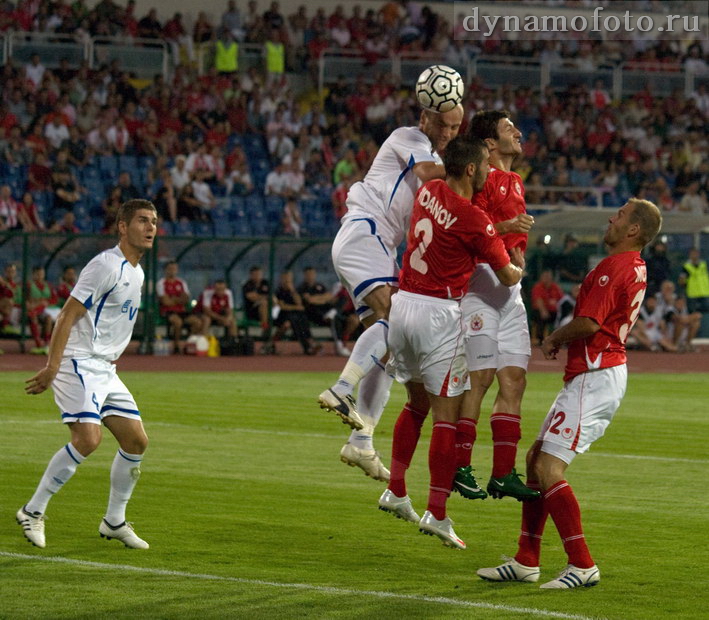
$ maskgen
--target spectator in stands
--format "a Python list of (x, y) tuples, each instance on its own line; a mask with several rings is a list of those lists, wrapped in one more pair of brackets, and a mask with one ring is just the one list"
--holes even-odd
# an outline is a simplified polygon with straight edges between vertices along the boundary
[(156, 292), (158, 296), (160, 316), (167, 322), (169, 335), (171, 335), (174, 345), (174, 353), (182, 353), (182, 345), (181, 338), (183, 326), (188, 328), (190, 335), (202, 333), (202, 319), (191, 312), (191, 301), (189, 289), (186, 281), (178, 276), (179, 267), (176, 261), (169, 261), (164, 268), (164, 277), (159, 280), (156, 285)]
[(19, 334), (18, 326), (20, 314), (21, 292), (18, 282), (16, 281), (17, 275), (17, 267), (15, 263), (9, 263), (5, 265), (2, 277), (0, 275), (0, 334), (7, 335), (15, 335)]
[(67, 151), (69, 163), (77, 167), (82, 168), (88, 165), (93, 152), (82, 135), (81, 131), (77, 125), (72, 125), (69, 129), (69, 138), (62, 143), (61, 148)]
[(23, 232), (36, 232), (43, 231), (45, 227), (44, 223), (39, 213), (37, 206), (31, 193), (29, 192), (24, 192), (21, 202), (18, 203), (17, 217)]
[(204, 11), (200, 11), (198, 14), (193, 27), (193, 36), (194, 42), (198, 45), (204, 44), (214, 39), (215, 33), (214, 28), (208, 18)]
[(214, 286), (206, 289), (202, 292), (196, 308), (196, 313), (199, 317), (202, 323), (202, 334), (208, 336), (211, 325), (218, 325), (222, 326), (230, 337), (235, 338), (237, 334), (237, 329), (234, 311), (234, 303), (232, 290), (228, 288), (225, 280), (221, 279), (215, 281)]
[[(271, 26), (268, 36), (264, 44), (264, 56), (266, 65), (267, 85), (276, 84), (282, 84), (285, 74), (285, 48), (280, 30), (280, 26), (276, 27)], [(263, 21), (267, 22), (265, 15)]]
[(549, 330), (553, 329), (556, 323), (558, 307), (559, 302), (564, 295), (563, 291), (553, 279), (553, 272), (549, 269), (544, 269), (541, 274), (539, 281), (534, 285), (531, 292), (532, 308), (532, 321), (533, 325), (532, 336), (532, 341), (539, 345), (546, 336)]
[(178, 194), (180, 193), (183, 188), (191, 182), (191, 175), (186, 166), (186, 157), (183, 155), (177, 155), (175, 158), (175, 164), (170, 170), (170, 175), (173, 187)]
[(139, 198), (141, 194), (137, 187), (133, 184), (130, 172), (124, 171), (119, 174), (117, 184), (115, 187), (119, 188), (121, 192), (121, 201), (124, 202), (134, 199)]
[(225, 177), (226, 195), (245, 196), (251, 194), (254, 190), (254, 184), (245, 159), (236, 158), (232, 160), (231, 166), (226, 172)]
[(64, 141), (68, 140), (70, 137), (69, 131), (66, 123), (60, 114), (54, 114), (50, 122), (47, 123), (44, 129), (44, 134), (53, 150), (59, 149)]
[(356, 160), (354, 149), (348, 148), (345, 152), (343, 157), (336, 163), (333, 173), (333, 181), (336, 186), (346, 179), (352, 178), (359, 174), (359, 167)]
[(663, 317), (663, 309), (657, 302), (657, 298), (653, 296), (646, 297), (639, 313), (637, 321), (631, 332), (632, 337), (638, 344), (642, 348), (653, 351), (660, 351), (677, 352), (678, 348), (673, 344), (669, 329), (667, 324)]
[(275, 168), (266, 176), (264, 194), (268, 196), (272, 195), (281, 197), (285, 199), (291, 196), (290, 178), (288, 172), (287, 166), (282, 162), (277, 164)]
[(42, 64), (38, 53), (33, 53), (30, 58), (30, 62), (26, 64), (24, 69), (26, 78), (34, 91), (38, 90), (43, 80), (47, 68)]
[(29, 352), (35, 354), (46, 354), (46, 348), (49, 342), (53, 326), (53, 321), (51, 317), (46, 311), (48, 307), (54, 303), (52, 288), (46, 280), (44, 267), (36, 266), (32, 270), (32, 278), (27, 284), (27, 288), (25, 300), (27, 317), (31, 333), (36, 346)]
[(699, 216), (709, 212), (709, 204), (705, 195), (699, 192), (700, 185), (698, 181), (692, 181), (687, 188), (687, 192), (681, 199), (678, 206), (679, 211), (693, 215)]
[(280, 275), (279, 287), (275, 291), (273, 303), (280, 309), (274, 322), (278, 329), (274, 340), (278, 340), (289, 328), (293, 330), (294, 336), (300, 343), (306, 355), (315, 355), (322, 349), (322, 345), (313, 340), (302, 299), (293, 282), (292, 272), (286, 271)]
[(227, 7), (221, 18), (221, 26), (223, 30), (230, 32), (233, 37), (236, 41), (243, 41), (245, 37), (245, 32), (243, 26), (241, 13), (236, 4), (235, 0), (229, 0)]
[(119, 207), (123, 204), (122, 195), (122, 189), (118, 186), (116, 186), (111, 189), (108, 197), (102, 201), (102, 208), (104, 220), (104, 224), (102, 230), (102, 234), (112, 234), (117, 233), (116, 222)]
[(177, 216), (180, 221), (185, 221), (194, 222), (203, 220), (203, 213), (199, 201), (195, 198), (192, 183), (187, 184), (189, 185), (184, 186), (177, 199)]
[(174, 222), (178, 222), (177, 209), (177, 199), (175, 190), (172, 183), (172, 179), (169, 170), (166, 168), (160, 172), (160, 178), (157, 183), (157, 188), (153, 196), (153, 204), (155, 205), (158, 215), (163, 221)]
[(299, 239), (304, 231), (302, 226), (303, 220), (301, 211), (296, 200), (292, 198), (288, 198), (285, 202), (281, 216), (281, 231), (284, 236), (292, 236)]
[(573, 234), (569, 233), (564, 237), (564, 247), (562, 252), (558, 259), (557, 264), (560, 279), (566, 282), (577, 283), (582, 281), (587, 271), (587, 261), (585, 256), (579, 248), (579, 243), (577, 239)]
[(177, 65), (181, 64), (180, 53), (181, 47), (184, 47), (188, 59), (192, 64), (196, 60), (192, 36), (188, 34), (182, 22), (182, 14), (179, 12), (175, 12), (172, 18), (165, 23), (162, 33), (164, 38), (170, 46), (174, 64)]
[(216, 200), (209, 185), (206, 180), (208, 173), (202, 170), (199, 170), (194, 173), (194, 178), (191, 184), (195, 201), (199, 209), (199, 220), (210, 223), (211, 219), (210, 210), (216, 206)]
[(20, 228), (20, 221), (18, 217), (18, 213), (19, 207), (17, 202), (12, 195), (12, 191), (10, 186), (7, 184), (0, 186), (0, 217), (3, 221), (4, 229), (9, 230)]
[(106, 138), (109, 146), (115, 155), (122, 155), (127, 153), (132, 147), (132, 141), (124, 119), (119, 116), (112, 125), (110, 125), (106, 131)]
[(284, 126), (276, 128), (274, 135), (268, 140), (268, 147), (269, 153), (273, 162), (281, 161), (285, 157), (291, 153), (295, 149), (295, 145), (292, 139), (286, 134), (286, 128)]
[(73, 211), (66, 211), (61, 217), (61, 219), (55, 223), (50, 232), (57, 232), (75, 234), (79, 233), (80, 229), (76, 225), (76, 217)]
[(28, 175), (27, 190), (32, 192), (43, 191), (48, 191), (52, 183), (52, 171), (48, 164), (47, 156), (42, 152), (37, 152), (34, 156), (33, 161), (28, 170)]
[(158, 39), (162, 37), (162, 27), (157, 18), (157, 12), (155, 8), (151, 8), (148, 14), (138, 22), (138, 36), (141, 38), (149, 38)]
[(702, 316), (700, 312), (689, 313), (684, 298), (679, 298), (675, 292), (675, 284), (669, 279), (661, 283), (660, 289), (655, 295), (662, 317), (668, 328), (668, 334), (671, 338), (673, 344), (680, 351), (694, 350), (692, 341), (700, 329)]
[(702, 259), (697, 248), (691, 248), (689, 252), (688, 260), (684, 263), (682, 272), (679, 277), (679, 285), (685, 288), (685, 292), (687, 300), (687, 308), (690, 313), (698, 312), (704, 314), (709, 312), (709, 273), (706, 261)]
[(66, 265), (63, 270), (61, 278), (55, 290), (55, 302), (57, 306), (61, 308), (67, 301), (77, 281), (77, 276), (75, 268), (70, 265)]
[(77, 202), (81, 199), (82, 189), (77, 183), (73, 175), (70, 171), (64, 170), (57, 170), (52, 174), (53, 180), (52, 184), (54, 197), (53, 202), (55, 209), (62, 209), (72, 211)]
[(345, 357), (350, 356), (350, 351), (344, 344), (342, 340), (342, 332), (344, 325), (342, 321), (338, 321), (338, 311), (335, 306), (336, 296), (317, 280), (317, 270), (311, 266), (306, 266), (303, 271), (303, 280), (297, 290), (303, 301), (306, 315), (310, 323), (320, 326), (328, 326), (331, 330), (336, 354)]
[(669, 259), (667, 256), (667, 246), (661, 239), (657, 239), (649, 250), (649, 254), (645, 260), (647, 273), (647, 286), (646, 295), (655, 295), (660, 289), (661, 283), (670, 279), (671, 273), (671, 267)]

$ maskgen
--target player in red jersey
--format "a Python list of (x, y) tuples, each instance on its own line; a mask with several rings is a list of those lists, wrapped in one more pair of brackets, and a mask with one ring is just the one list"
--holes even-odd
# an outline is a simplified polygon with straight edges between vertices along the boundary
[[(539, 493), (526, 487), (520, 480), (514, 468), (518, 443), (521, 437), (521, 403), (526, 384), (526, 372), (531, 350), (526, 310), (521, 295), (521, 285), (507, 287), (499, 282), (489, 265), (482, 262), (475, 267), (468, 292), (461, 304), (466, 328), (466, 357), (470, 374), (471, 388), (465, 395), (456, 441), (458, 466), (453, 488), (468, 499), (485, 498), (488, 494), (477, 485), (471, 466), (471, 455), (483, 398), (497, 375), (499, 387), (490, 420), (493, 442), (493, 466), (487, 492), (498, 498), (508, 495), (520, 500), (535, 499)], [(483, 140), (489, 149), (491, 170), (483, 190), (474, 196), (473, 203), (485, 211), (501, 235), (507, 249), (518, 248), (524, 253), (527, 243), (527, 234), (533, 223), (533, 217), (527, 214), (521, 177), (510, 169), (515, 157), (521, 153), (521, 132), (515, 127), (506, 111), (480, 111), (470, 121), (467, 137)]]
[(523, 504), (521, 533), (516, 556), (500, 566), (477, 570), (478, 575), (487, 580), (536, 582), (539, 577), (539, 563), (541, 539), (547, 517), (551, 515), (562, 540), (569, 564), (559, 577), (542, 585), (546, 589), (562, 589), (597, 585), (601, 575), (588, 550), (583, 533), (579, 506), (571, 487), (565, 479), (565, 470), (577, 454), (585, 452), (596, 439), (600, 438), (611, 421), (625, 393), (627, 378), (625, 342), (641, 308), (647, 284), (646, 266), (639, 253), (658, 233), (663, 220), (658, 209), (652, 202), (632, 198), (611, 217), (604, 238), (610, 254), (584, 279), (571, 322), (553, 332), (541, 344), (546, 359), (555, 359), (562, 344), (569, 343), (568, 356), (564, 378), (565, 384), (548, 413), (537, 438), (527, 454), (528, 486), (542, 490), (542, 498)]
[(202, 332), (205, 336), (209, 334), (209, 329), (212, 324), (216, 324), (224, 327), (228, 335), (234, 339), (237, 335), (237, 328), (234, 313), (234, 304), (232, 291), (228, 288), (225, 280), (220, 279), (215, 281), (214, 286), (203, 291), (197, 306), (196, 312), (201, 312), (202, 328)]
[[(448, 546), (464, 549), (466, 544), (457, 537), (446, 514), (446, 505), (455, 472), (455, 448), (456, 428), (462, 396), (467, 383), (460, 300), (466, 292), (476, 259), (486, 260), (502, 282), (509, 286), (518, 283), (523, 271), (510, 262), (510, 258), (492, 223), (484, 212), (470, 203), (473, 191), (481, 191), (488, 173), (488, 150), (481, 141), (471, 141), (461, 137), (450, 141), (444, 153), (447, 180), (430, 180), (416, 193), (407, 240), (407, 248), (399, 278), (399, 292), (392, 297), (388, 343), (391, 354), (390, 364), (399, 382), (407, 384), (408, 400), (397, 421), (394, 432), (390, 483), (379, 501), (379, 507), (409, 521), (419, 522), (420, 532), (438, 536)], [(421, 520), (414, 511), (406, 491), (405, 476), (419, 437), (421, 426), (431, 407), (434, 422), (429, 454), (430, 483), (428, 507)], [(521, 252), (515, 251), (515, 260), (524, 263)]]
[(190, 292), (186, 281), (178, 276), (178, 265), (176, 261), (171, 261), (165, 264), (164, 277), (157, 281), (156, 290), (159, 301), (159, 310), (161, 317), (167, 321), (172, 333), (174, 344), (174, 353), (179, 353), (181, 349), (181, 332), (184, 324), (188, 327), (191, 334), (201, 333), (202, 323), (200, 318), (190, 312), (188, 305), (190, 301)]

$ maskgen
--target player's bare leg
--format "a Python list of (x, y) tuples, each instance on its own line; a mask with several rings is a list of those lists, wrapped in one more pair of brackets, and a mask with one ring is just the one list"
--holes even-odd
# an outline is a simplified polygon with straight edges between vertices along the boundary
[[(364, 299), (372, 313), (361, 320), (366, 329), (358, 339), (346, 364), (337, 382), (330, 388), (321, 393), (318, 399), (321, 408), (333, 412), (354, 429), (362, 429), (365, 425), (357, 410), (355, 401), (352, 395), (356, 387), (367, 373), (373, 370), (387, 353), (388, 317), (391, 304), (391, 295), (394, 289), (388, 285), (382, 285), (368, 294)], [(379, 422), (377, 416), (373, 428)]]
[(119, 449), (116, 454), (112, 465), (110, 478), (111, 482), (109, 500), (106, 514), (99, 527), (100, 536), (109, 539), (114, 538), (123, 542), (126, 547), (138, 549), (148, 549), (150, 545), (135, 534), (131, 525), (125, 521), (125, 510), (134, 488), (140, 476), (140, 465), (148, 444), (148, 439), (141, 421), (117, 416), (109, 416), (104, 419), (104, 423), (118, 441)]
[(493, 443), (493, 465), (492, 474), (486, 491), (495, 498), (509, 496), (521, 501), (532, 500), (539, 497), (539, 491), (530, 488), (522, 483), (515, 469), (517, 446), (521, 436), (521, 404), (526, 385), (526, 369), (516, 366), (507, 366), (496, 371), (499, 389), (493, 407), (493, 413), (490, 419)]
[(479, 485), (475, 478), (471, 464), (472, 451), (477, 435), (477, 425), (480, 417), (482, 402), (495, 377), (495, 368), (479, 370), (469, 372), (471, 390), (464, 392), (460, 415), (457, 422), (456, 445), (456, 472), (453, 483), (453, 490), (468, 499), (485, 499), (488, 495)]
[(419, 528), (422, 533), (439, 537), (445, 545), (459, 549), (466, 549), (465, 542), (457, 536), (453, 528), (453, 524), (446, 512), (446, 503), (450, 494), (456, 470), (456, 453), (455, 448), (456, 428), (463, 396), (443, 397), (428, 393), (433, 416), (433, 428), (429, 452), (430, 485), (427, 509), (420, 522)]

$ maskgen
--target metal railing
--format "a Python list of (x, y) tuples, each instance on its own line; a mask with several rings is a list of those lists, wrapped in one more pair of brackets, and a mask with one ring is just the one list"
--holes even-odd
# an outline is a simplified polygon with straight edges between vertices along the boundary
[[(639, 92), (649, 85), (655, 95), (666, 96), (679, 89), (688, 97), (699, 84), (709, 85), (709, 73), (697, 74), (687, 70), (680, 64), (651, 63), (641, 64), (626, 62), (613, 66), (603, 65), (591, 71), (585, 71), (573, 65), (573, 61), (543, 62), (538, 59), (506, 56), (477, 56), (469, 59), (464, 65), (459, 63), (454, 68), (470, 83), (474, 77), (479, 77), (487, 87), (495, 87), (511, 84), (528, 87), (541, 92), (548, 86), (561, 90), (571, 84), (584, 84), (591, 88), (599, 79), (615, 100)], [(340, 75), (352, 84), (361, 74), (367, 83), (372, 83), (381, 72), (389, 73), (406, 86), (412, 86), (423, 69), (432, 64), (446, 62), (444, 57), (436, 54), (407, 52), (378, 59), (373, 63), (369, 61), (359, 51), (327, 48), (320, 59), (318, 87), (321, 94), (327, 85), (335, 83)]]

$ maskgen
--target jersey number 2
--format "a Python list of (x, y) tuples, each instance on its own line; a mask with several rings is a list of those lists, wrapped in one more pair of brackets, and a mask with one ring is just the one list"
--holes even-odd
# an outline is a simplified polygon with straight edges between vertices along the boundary
[(625, 343), (629, 333), (636, 321), (645, 295), (645, 289), (643, 288), (637, 292), (630, 305), (631, 309), (630, 322), (622, 325), (619, 330), (619, 338), (622, 343)]
[[(425, 218), (418, 221), (413, 232), (418, 243), (410, 256), (410, 267), (423, 274), (427, 274), (428, 270), (428, 264), (423, 260), (423, 256), (432, 240), (433, 236), (433, 229), (431, 219)], [(421, 233), (424, 234), (419, 238)]]

